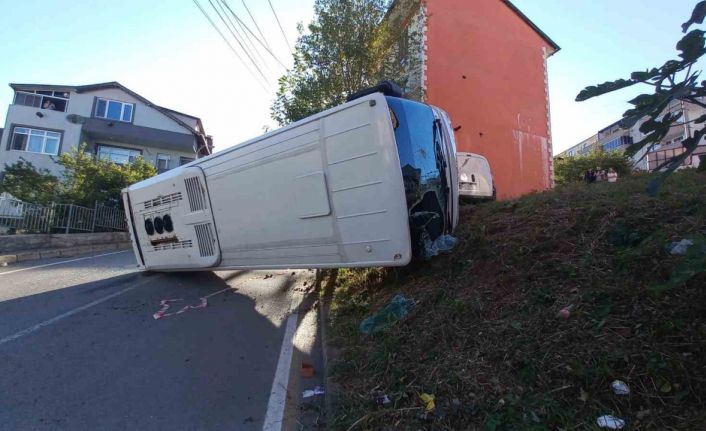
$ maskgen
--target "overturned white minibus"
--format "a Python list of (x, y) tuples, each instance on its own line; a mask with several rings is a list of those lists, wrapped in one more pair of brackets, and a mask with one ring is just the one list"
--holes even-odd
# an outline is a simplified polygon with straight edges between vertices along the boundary
[(458, 184), (453, 131), (446, 113), (432, 106), (376, 92), (362, 95), (344, 104), (131, 186), (122, 191), (135, 255), (140, 268), (159, 271), (188, 270), (361, 267), (406, 265), (417, 254), (423, 257), (425, 249), (452, 232), (458, 220)]

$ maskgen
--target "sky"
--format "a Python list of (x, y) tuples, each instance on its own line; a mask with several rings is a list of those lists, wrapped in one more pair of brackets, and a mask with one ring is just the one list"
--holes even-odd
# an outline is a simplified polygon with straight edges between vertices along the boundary
[[(157, 104), (202, 118), (207, 133), (214, 136), (217, 151), (262, 134), (264, 128), (276, 126), (270, 117), (270, 107), (277, 88), (277, 80), (291, 64), (291, 51), (297, 36), (296, 23), (308, 23), (313, 15), (313, 0), (271, 0), (276, 16), (266, 0), (245, 0), (273, 55), (259, 49), (262, 76), (252, 67), (244, 54), (206, 0), (197, 0), (220, 27), (242, 59), (238, 58), (204, 17), (192, 0), (0, 0), (4, 24), (0, 29), (0, 125), (5, 123), (6, 106), (13, 102), (9, 82), (79, 85), (110, 81), (117, 81)], [(676, 56), (675, 45), (681, 36), (680, 24), (690, 16), (695, 0), (674, 0), (667, 3), (655, 0), (512, 0), (515, 4), (562, 48), (548, 63), (553, 144), (555, 154), (594, 134), (601, 128), (617, 120), (629, 106), (626, 102), (641, 91), (636, 87), (585, 102), (574, 102), (575, 95), (585, 86), (628, 76), (630, 72), (660, 65)], [(228, 4), (253, 33), (259, 34), (243, 5), (243, 0), (228, 0)], [(281, 32), (276, 17), (281, 21)]]

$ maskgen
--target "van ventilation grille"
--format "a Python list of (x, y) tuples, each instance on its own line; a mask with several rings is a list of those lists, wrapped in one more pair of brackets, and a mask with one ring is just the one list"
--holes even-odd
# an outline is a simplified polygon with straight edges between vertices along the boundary
[(163, 205), (167, 205), (177, 201), (182, 200), (182, 196), (181, 192), (178, 192), (167, 195), (158, 197), (154, 199), (150, 200), (144, 202), (144, 209), (150, 209), (159, 206)]
[(159, 251), (172, 250), (179, 249), (190, 248), (193, 246), (191, 240), (186, 240), (176, 243), (174, 243), (159, 245), (153, 247), (153, 251)]
[(212, 232), (211, 223), (203, 223), (205, 224), (194, 225), (197, 238), (200, 255), (202, 257), (209, 256), (213, 256), (215, 253), (215, 240)]
[(184, 179), (188, 198), (189, 199), (190, 209), (192, 212), (197, 211), (206, 210), (206, 197), (202, 186), (199, 177), (191, 177)]

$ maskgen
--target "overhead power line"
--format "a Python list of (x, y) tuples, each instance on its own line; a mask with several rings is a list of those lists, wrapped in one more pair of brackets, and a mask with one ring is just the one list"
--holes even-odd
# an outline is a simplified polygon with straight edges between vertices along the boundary
[(253, 76), (258, 83), (265, 91), (269, 91), (264, 85), (258, 78), (256, 74), (249, 68), (247, 64), (242, 58), (237, 51), (228, 40), (218, 27), (212, 20), (208, 14), (198, 2), (197, 0), (192, 0), (193, 2), (198, 8), (211, 25), (221, 37), (238, 59), (246, 70)]
[(223, 23), (236, 40), (239, 45), (252, 64), (258, 72), (265, 82), (267, 82), (267, 79), (262, 71), (255, 61), (250, 55), (247, 51), (243, 44), (240, 40), (230, 28), (221, 14), (213, 3), (212, 0), (208, 0), (212, 7)]
[(244, 0), (241, 0), (244, 7), (247, 13), (251, 19), (256, 29), (267, 46), (267, 47), (271, 49), (269, 44), (266, 39), (264, 35), (253, 16)]
[(227, 0), (223, 0), (223, 2), (226, 7), (237, 21), (243, 25), (243, 26), (252, 36), (271, 56), (283, 67), (288, 70), (287, 66), (281, 61), (277, 57), (268, 46), (259, 39), (241, 19), (237, 15), (230, 7)]
[(254, 46), (246, 32), (244, 36), (238, 29), (233, 21), (229, 15), (228, 15), (223, 6), (223, 0), (216, 0), (216, 3), (227, 20), (230, 25), (228, 28), (231, 33), (235, 37), (237, 41), (242, 42), (244, 47), (247, 51), (248, 54), (252, 57), (258, 57), (262, 65), (267, 69), (265, 61), (262, 57), (259, 52)]
[(293, 54), (293, 52), (290, 44), (289, 43), (285, 33), (279, 19), (277, 14), (271, 2), (271, 0), (267, 0), (270, 7), (274, 15), (281, 32), (282, 35), (291, 53)]

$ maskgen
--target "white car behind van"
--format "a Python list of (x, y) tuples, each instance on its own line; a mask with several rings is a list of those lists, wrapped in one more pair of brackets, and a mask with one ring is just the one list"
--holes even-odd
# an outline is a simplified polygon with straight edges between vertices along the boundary
[(486, 158), (478, 154), (465, 152), (457, 152), (459, 184), (459, 193), (460, 197), (470, 199), (495, 200), (496, 196), (496, 192), (492, 172), (489, 164)]

